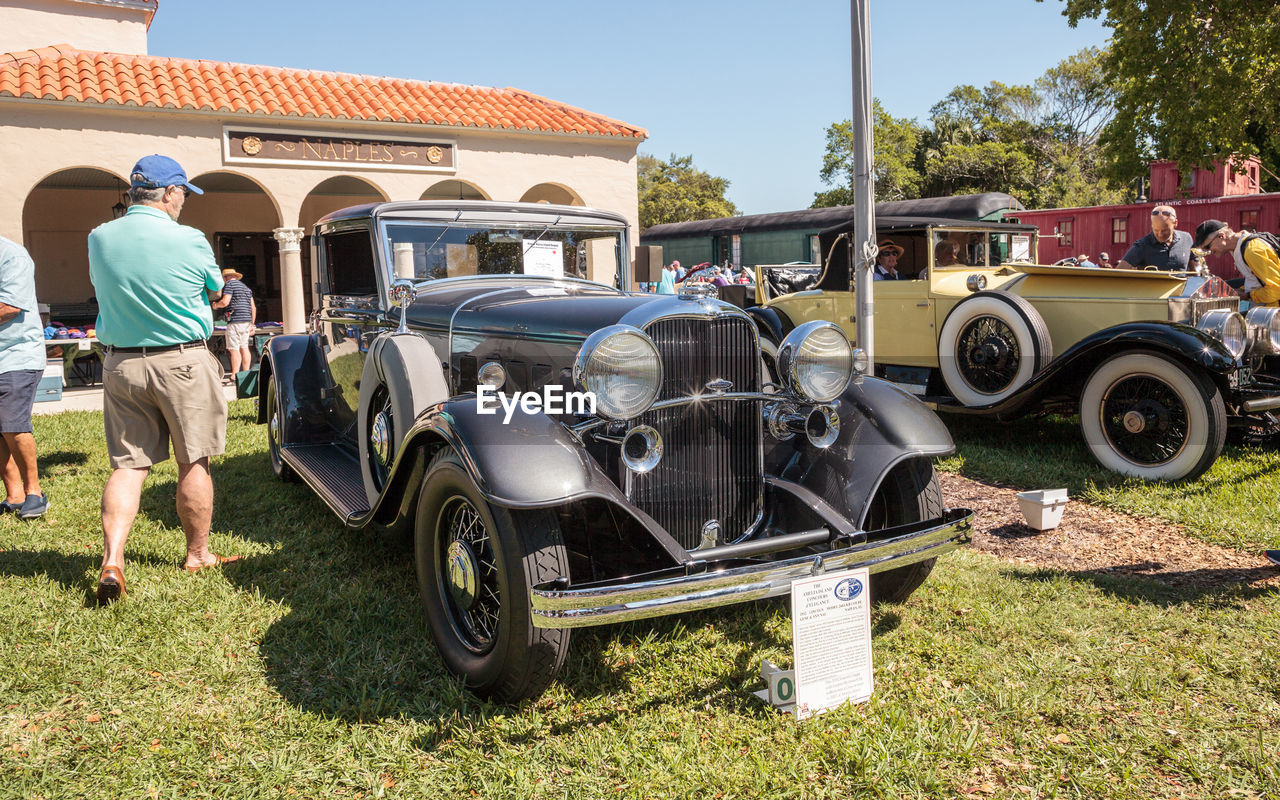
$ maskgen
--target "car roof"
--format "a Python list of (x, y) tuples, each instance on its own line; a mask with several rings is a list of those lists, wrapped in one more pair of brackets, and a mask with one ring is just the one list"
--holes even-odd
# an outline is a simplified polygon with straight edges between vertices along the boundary
[(343, 208), (319, 219), (317, 225), (347, 220), (370, 219), (402, 219), (504, 223), (528, 222), (551, 224), (562, 221), (580, 224), (626, 227), (627, 221), (621, 214), (596, 208), (536, 203), (465, 200), (420, 200), (372, 203)]

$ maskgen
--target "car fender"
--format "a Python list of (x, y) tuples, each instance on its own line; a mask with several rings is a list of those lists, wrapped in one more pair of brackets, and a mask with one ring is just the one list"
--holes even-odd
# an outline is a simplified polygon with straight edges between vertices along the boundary
[(258, 423), (267, 422), (266, 394), (268, 378), (274, 375), (283, 425), (280, 434), (282, 443), (294, 444), (328, 441), (323, 406), (323, 382), (327, 365), (316, 335), (280, 335), (271, 338), (264, 349), (258, 384)]
[(1043, 402), (1078, 401), (1081, 384), (1102, 361), (1120, 352), (1135, 350), (1149, 350), (1170, 356), (1189, 367), (1205, 372), (1224, 393), (1229, 391), (1228, 374), (1238, 366), (1236, 360), (1220, 341), (1198, 329), (1184, 324), (1164, 321), (1144, 321), (1125, 323), (1098, 331), (1079, 341), (1053, 361), (1018, 391), (999, 403), (976, 407), (940, 406), (940, 410), (956, 414), (971, 414), (994, 417), (1001, 420), (1012, 419), (1034, 410)]
[(851, 383), (834, 404), (841, 422), (841, 430), (835, 443), (824, 449), (816, 449), (796, 436), (791, 448), (774, 448), (767, 459), (766, 472), (800, 484), (829, 502), (861, 527), (870, 501), (890, 471), (906, 460), (950, 455), (955, 449), (954, 441), (944, 424), (930, 408), (899, 386), (877, 378), (864, 377)]
[(780, 310), (765, 306), (753, 306), (745, 309), (746, 313), (751, 316), (757, 326), (761, 340), (769, 340), (775, 345), (779, 344), (795, 326), (788, 316)]

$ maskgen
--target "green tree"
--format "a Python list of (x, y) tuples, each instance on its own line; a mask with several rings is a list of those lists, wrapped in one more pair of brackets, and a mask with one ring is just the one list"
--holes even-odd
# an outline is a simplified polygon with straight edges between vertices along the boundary
[(1102, 65), (1105, 51), (1089, 47), (1054, 66), (1032, 85), (1010, 85), (994, 82), (984, 87), (958, 86), (931, 109), (931, 125), (923, 136), (917, 164), (925, 175), (924, 193), (931, 196), (970, 192), (1003, 191), (1015, 195), (1030, 207), (1102, 204), (1120, 199), (1122, 193), (1103, 177), (1100, 132), (1111, 117), (1114, 92), (1107, 83)]
[(738, 213), (737, 207), (724, 196), (729, 184), (728, 180), (710, 175), (693, 166), (692, 156), (679, 156), (672, 154), (666, 162), (642, 153), (638, 158), (639, 221), (643, 230), (658, 224), (727, 217)]
[(1086, 48), (1049, 69), (1034, 85), (1042, 103), (1039, 114), (1053, 134), (1053, 138), (1041, 155), (1052, 166), (1039, 180), (1039, 200), (1044, 207), (1104, 205), (1124, 201), (1125, 185), (1106, 180), (1104, 165), (1106, 153), (1100, 141), (1101, 132), (1113, 117), (1116, 93), (1106, 76), (1103, 64), (1107, 51), (1099, 48)]
[(1185, 168), (1236, 155), (1261, 155), (1274, 170), (1280, 145), (1280, 3), (1249, 0), (1166, 0), (1157, 7), (1134, 0), (1064, 0), (1064, 14), (1073, 27), (1083, 18), (1100, 19), (1112, 29), (1112, 46), (1103, 60), (1106, 80), (1116, 88), (1115, 116), (1106, 125), (1100, 138), (1107, 151), (1106, 170), (1118, 183), (1146, 173), (1148, 161), (1157, 157), (1174, 159)]
[[(914, 120), (894, 118), (883, 109), (878, 98), (873, 103), (873, 130), (874, 144), (873, 167), (876, 201), (918, 198), (922, 176), (915, 163), (915, 153), (921, 137), (921, 128)], [(853, 204), (854, 169), (852, 125), (850, 119), (831, 124), (826, 131), (826, 148), (820, 175), (823, 184), (834, 188), (814, 194), (813, 208)]]

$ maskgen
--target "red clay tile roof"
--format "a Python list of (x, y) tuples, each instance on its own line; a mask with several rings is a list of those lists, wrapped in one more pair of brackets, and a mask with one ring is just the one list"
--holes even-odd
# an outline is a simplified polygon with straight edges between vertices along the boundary
[(0, 96), (114, 105), (197, 110), (274, 116), (414, 123), (509, 130), (566, 133), (640, 139), (648, 138), (646, 130), (511, 87), (504, 89), (230, 63), (77, 50), (69, 45), (55, 45), (34, 50), (0, 54)]

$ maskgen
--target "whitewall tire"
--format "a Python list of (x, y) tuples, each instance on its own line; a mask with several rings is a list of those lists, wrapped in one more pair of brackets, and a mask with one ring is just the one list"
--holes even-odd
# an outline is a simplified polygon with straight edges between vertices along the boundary
[(1227, 428), (1225, 405), (1221, 393), (1208, 377), (1195, 374), (1185, 366), (1165, 356), (1147, 350), (1117, 354), (1098, 366), (1087, 380), (1080, 401), (1081, 428), (1090, 451), (1102, 465), (1117, 472), (1147, 480), (1177, 481), (1195, 479), (1211, 466), (1223, 449)]
[(1053, 359), (1052, 343), (1045, 323), (1033, 306), (1022, 297), (1001, 291), (977, 292), (958, 303), (946, 318), (938, 338), (939, 368), (948, 391), (963, 405), (971, 407), (993, 404), (1012, 395)]

